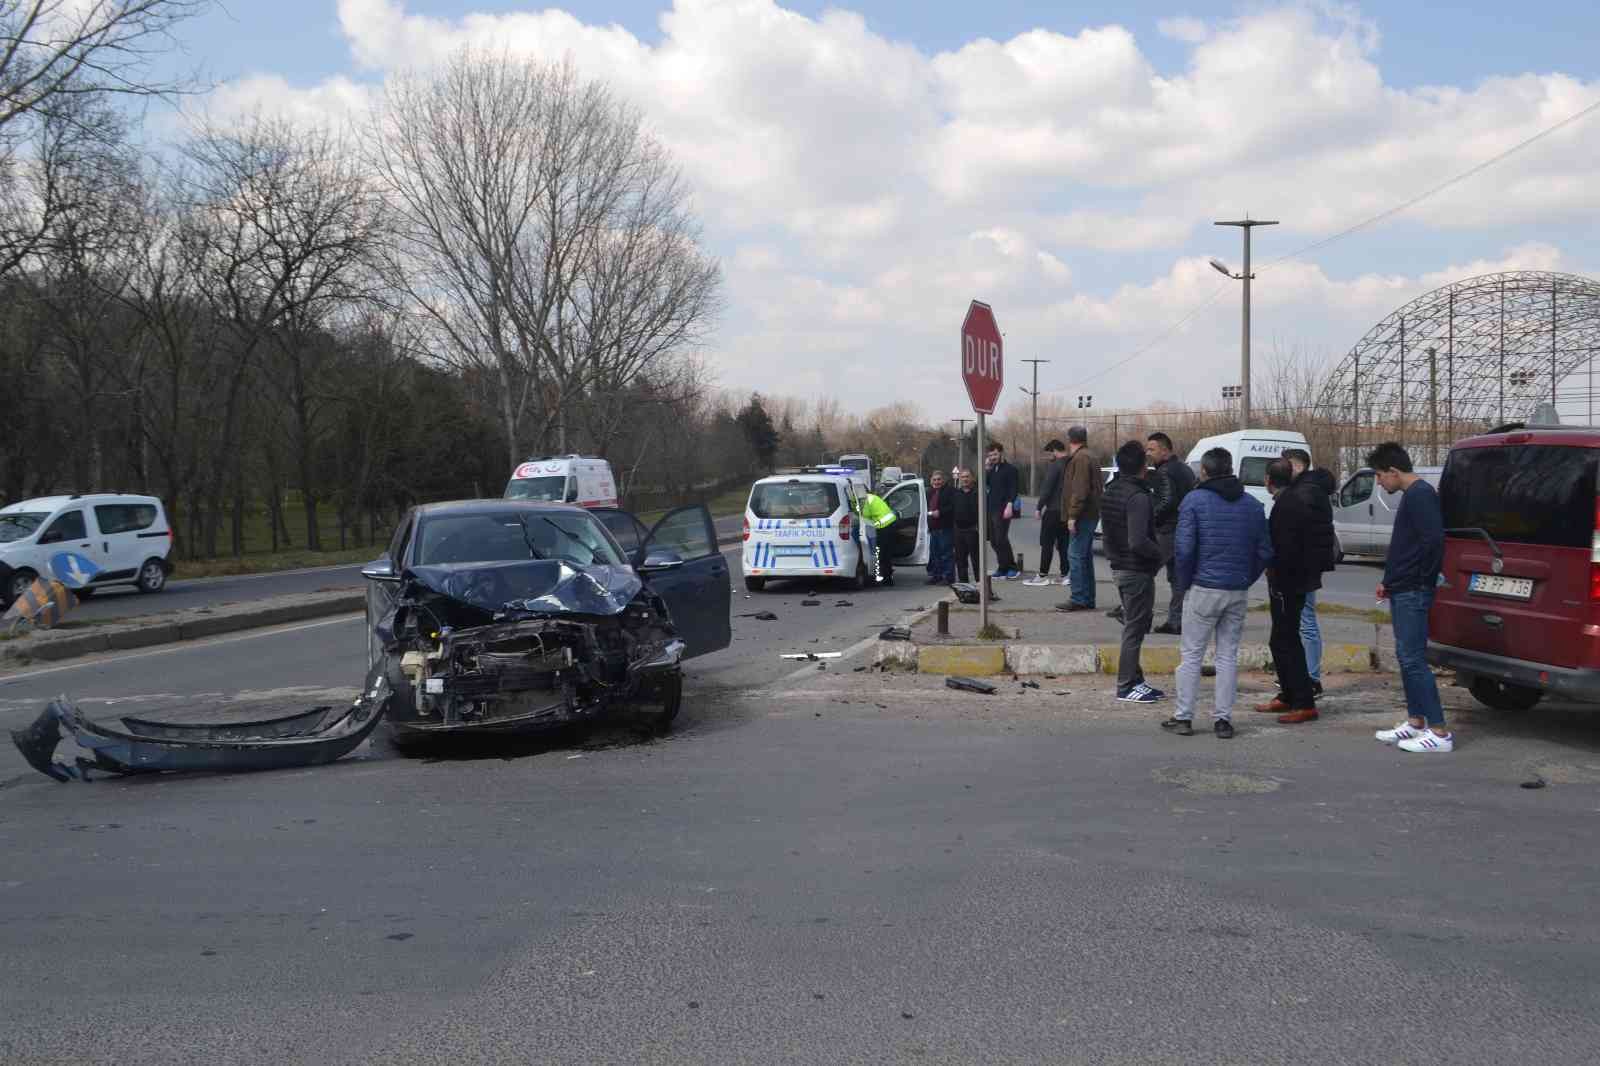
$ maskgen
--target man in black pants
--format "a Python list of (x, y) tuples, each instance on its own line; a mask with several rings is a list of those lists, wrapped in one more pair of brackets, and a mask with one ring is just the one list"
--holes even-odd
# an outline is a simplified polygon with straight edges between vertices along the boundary
[(1169, 589), (1169, 602), (1165, 621), (1156, 627), (1153, 632), (1172, 635), (1181, 634), (1184, 592), (1176, 583), (1174, 557), (1179, 508), (1183, 499), (1196, 485), (1197, 478), (1193, 470), (1174, 453), (1171, 438), (1161, 431), (1148, 435), (1145, 447), (1152, 473), (1150, 481), (1154, 497), (1156, 534), (1163, 552)]
[(996, 554), (997, 568), (993, 575), (995, 579), (1011, 580), (1021, 577), (1009, 539), (1009, 526), (1015, 516), (1014, 503), (1018, 490), (1018, 476), (1016, 468), (1005, 460), (1003, 444), (992, 442), (987, 447), (986, 494), (990, 543)]
[(952, 509), (954, 530), (953, 534), (955, 561), (959, 582), (981, 581), (983, 576), (979, 570), (979, 515), (978, 496), (975, 479), (971, 471), (963, 469), (960, 473), (959, 483), (953, 495)]
[(1062, 578), (1066, 577), (1069, 569), (1068, 546), (1068, 531), (1061, 510), (1063, 480), (1067, 457), (1067, 446), (1058, 439), (1053, 439), (1043, 447), (1049, 463), (1045, 480), (1037, 495), (1036, 511), (1040, 522), (1040, 547), (1039, 566), (1035, 577), (1023, 584), (1039, 587), (1051, 585), (1049, 574), (1053, 555), (1059, 554)]
[(1166, 694), (1146, 684), (1141, 665), (1142, 644), (1153, 614), (1155, 574), (1162, 568), (1162, 553), (1155, 535), (1153, 496), (1144, 476), (1146, 458), (1144, 446), (1134, 439), (1123, 444), (1116, 454), (1117, 475), (1105, 489), (1100, 504), (1105, 553), (1110, 564), (1123, 607), (1123, 628), (1118, 671), (1117, 696), (1120, 701), (1146, 704), (1160, 701)]
[(1257, 712), (1278, 713), (1280, 724), (1299, 724), (1314, 721), (1319, 717), (1300, 633), (1301, 618), (1308, 593), (1319, 588), (1326, 557), (1313, 533), (1315, 515), (1300, 494), (1289, 491), (1295, 477), (1290, 461), (1281, 458), (1267, 464), (1265, 482), (1274, 502), (1268, 522), (1274, 554), (1274, 564), (1267, 570), (1271, 615), (1270, 647), (1282, 696), (1254, 708)]

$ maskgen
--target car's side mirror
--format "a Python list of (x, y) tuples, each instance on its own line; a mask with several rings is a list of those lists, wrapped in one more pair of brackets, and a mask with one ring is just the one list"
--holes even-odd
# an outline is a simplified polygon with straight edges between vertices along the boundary
[(653, 573), (673, 570), (681, 567), (685, 564), (683, 560), (677, 553), (664, 549), (655, 549), (648, 552), (643, 561), (637, 568), (640, 573)]
[(365, 579), (382, 582), (399, 582), (399, 575), (394, 569), (390, 560), (384, 557), (370, 563), (361, 569), (361, 574)]

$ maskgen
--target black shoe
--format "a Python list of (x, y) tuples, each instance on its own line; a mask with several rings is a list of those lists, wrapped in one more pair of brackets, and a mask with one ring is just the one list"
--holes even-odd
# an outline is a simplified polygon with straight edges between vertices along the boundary
[(1189, 720), (1182, 720), (1174, 718), (1170, 718), (1160, 723), (1161, 728), (1168, 730), (1179, 736), (1193, 736), (1193, 723)]
[(1109, 618), (1120, 621), (1124, 620), (1124, 615), (1121, 608), (1115, 608), (1104, 613)]
[(1065, 613), (1069, 613), (1094, 610), (1093, 606), (1073, 603), (1055, 605), (1055, 609)]
[(1323, 695), (1323, 687), (1320, 681), (1313, 681), (1312, 688), (1313, 696), (1320, 699)]
[(1181, 626), (1170, 623), (1162, 623), (1149, 631), (1157, 634), (1174, 635), (1181, 635)]
[(1214, 733), (1218, 739), (1230, 739), (1234, 737), (1234, 729), (1230, 721), (1226, 719), (1218, 719), (1214, 725)]

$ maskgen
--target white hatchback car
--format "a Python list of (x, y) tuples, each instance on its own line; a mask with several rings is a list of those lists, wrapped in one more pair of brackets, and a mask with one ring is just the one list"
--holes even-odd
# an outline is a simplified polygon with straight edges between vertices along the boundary
[(174, 567), (169, 559), (174, 539), (161, 500), (147, 495), (107, 494), (39, 497), (0, 508), (0, 599), (9, 604), (40, 576), (56, 577), (79, 588), (80, 597), (107, 586), (132, 585), (147, 594), (162, 591)]

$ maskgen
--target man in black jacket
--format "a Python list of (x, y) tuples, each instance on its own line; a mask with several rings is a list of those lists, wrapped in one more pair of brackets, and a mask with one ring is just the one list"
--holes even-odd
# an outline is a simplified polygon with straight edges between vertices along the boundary
[(927, 567), (929, 585), (952, 583), (955, 579), (954, 530), (955, 489), (947, 484), (942, 470), (935, 470), (930, 476), (927, 501), (930, 536), (930, 549)]
[(1265, 474), (1266, 485), (1274, 500), (1268, 521), (1275, 561), (1267, 571), (1271, 614), (1270, 649), (1278, 676), (1281, 696), (1255, 708), (1258, 712), (1277, 713), (1281, 724), (1300, 724), (1317, 720), (1318, 714), (1299, 630), (1307, 594), (1319, 588), (1327, 555), (1314, 534), (1316, 519), (1304, 497), (1291, 489), (1294, 478), (1291, 462), (1281, 458), (1268, 464)]
[(1161, 431), (1148, 435), (1145, 447), (1148, 460), (1153, 470), (1151, 485), (1154, 501), (1154, 518), (1157, 538), (1162, 550), (1169, 590), (1169, 601), (1165, 622), (1155, 628), (1154, 632), (1172, 635), (1181, 634), (1184, 591), (1175, 582), (1174, 550), (1179, 508), (1184, 497), (1195, 487), (1197, 479), (1193, 470), (1175, 454), (1170, 437)]
[(985, 486), (989, 540), (996, 553), (997, 568), (993, 575), (997, 579), (1011, 580), (1021, 577), (1009, 539), (1009, 526), (1015, 517), (1015, 501), (1018, 490), (1018, 476), (1016, 468), (1004, 459), (1004, 446), (998, 442), (990, 442), (986, 454), (986, 481)]
[(1036, 508), (1040, 523), (1040, 561), (1036, 577), (1023, 583), (1032, 586), (1046, 586), (1050, 584), (1049, 573), (1053, 554), (1059, 555), (1062, 575), (1065, 579), (1068, 569), (1068, 531), (1060, 509), (1068, 446), (1058, 439), (1053, 439), (1043, 447), (1049, 463), (1045, 480), (1038, 494)]
[(969, 468), (960, 471), (958, 486), (953, 494), (953, 501), (951, 506), (955, 560), (959, 581), (965, 583), (972, 580), (982, 581), (982, 575), (979, 569), (979, 503), (975, 479)]
[(1116, 454), (1117, 475), (1105, 489), (1100, 502), (1105, 550), (1122, 603), (1123, 631), (1119, 655), (1117, 695), (1120, 702), (1153, 703), (1163, 699), (1165, 694), (1146, 684), (1140, 661), (1144, 636), (1149, 629), (1154, 605), (1154, 577), (1163, 565), (1162, 553), (1155, 534), (1153, 494), (1144, 477), (1146, 455), (1144, 447), (1137, 440), (1125, 442)]
[[(1295, 479), (1289, 488), (1311, 508), (1313, 523), (1310, 532), (1315, 541), (1313, 551), (1326, 560), (1322, 572), (1331, 572), (1335, 567), (1338, 555), (1338, 545), (1334, 529), (1331, 498), (1336, 489), (1334, 476), (1323, 468), (1312, 468), (1310, 454), (1303, 449), (1293, 448), (1284, 451), (1282, 457), (1291, 463)], [(1316, 609), (1316, 589), (1308, 593), (1300, 624), (1300, 633), (1314, 696), (1322, 696), (1320, 671), (1323, 647)]]

